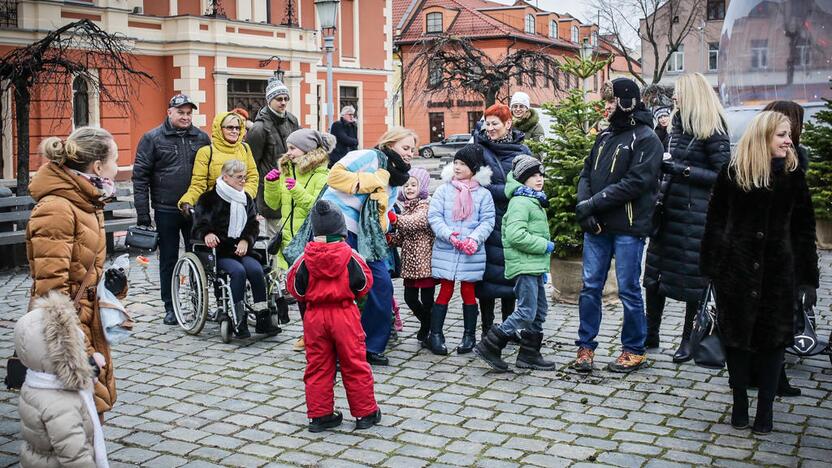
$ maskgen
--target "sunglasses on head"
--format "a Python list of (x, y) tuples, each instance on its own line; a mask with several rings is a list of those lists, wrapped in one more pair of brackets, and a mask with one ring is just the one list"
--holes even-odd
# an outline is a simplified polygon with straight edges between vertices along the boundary
[(221, 127), (229, 131), (234, 131), (238, 132), (242, 129), (241, 128), (240, 126), (225, 126)]

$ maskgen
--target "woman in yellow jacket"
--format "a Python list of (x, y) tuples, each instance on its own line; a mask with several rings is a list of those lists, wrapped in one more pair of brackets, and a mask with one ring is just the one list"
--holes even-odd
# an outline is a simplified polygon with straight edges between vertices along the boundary
[(188, 216), (189, 212), (203, 193), (213, 188), (225, 162), (234, 159), (242, 161), (246, 164), (247, 171), (246, 175), (245, 192), (255, 199), (258, 190), (259, 178), (255, 162), (249, 146), (242, 142), (246, 132), (243, 118), (238, 114), (231, 112), (225, 112), (217, 115), (213, 121), (212, 128), (211, 145), (200, 148), (196, 155), (189, 189), (179, 200), (178, 207)]

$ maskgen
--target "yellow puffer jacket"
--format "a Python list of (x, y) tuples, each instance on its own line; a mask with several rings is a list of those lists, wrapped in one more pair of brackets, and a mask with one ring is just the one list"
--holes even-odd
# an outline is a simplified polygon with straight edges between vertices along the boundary
[(257, 195), (259, 180), (256, 164), (249, 146), (243, 142), (246, 131), (243, 125), (238, 140), (232, 144), (225, 140), (222, 133), (221, 125), (223, 120), (233, 112), (224, 112), (219, 114), (214, 118), (212, 126), (211, 145), (200, 148), (197, 152), (194, 163), (191, 181), (188, 191), (181, 197), (178, 204), (180, 207), (186, 203), (194, 206), (201, 195), (212, 188), (221, 174), (221, 168), (226, 161), (235, 159), (245, 162), (247, 169), (245, 190), (253, 199)]

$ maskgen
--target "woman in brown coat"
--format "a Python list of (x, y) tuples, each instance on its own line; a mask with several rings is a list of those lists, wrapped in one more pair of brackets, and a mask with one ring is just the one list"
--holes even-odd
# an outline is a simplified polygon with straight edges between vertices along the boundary
[(97, 357), (100, 373), (94, 387), (94, 401), (100, 417), (111, 409), (116, 399), (115, 383), (110, 348), (105, 337), (94, 292), (103, 272), (106, 250), (103, 211), (104, 201), (114, 194), (113, 179), (117, 172), (117, 148), (111, 134), (103, 129), (84, 127), (75, 130), (65, 141), (54, 136), (43, 141), (41, 153), (49, 162), (39, 169), (28, 188), (36, 203), (27, 226), (27, 254), (33, 280), (32, 297), (41, 297), (54, 290), (73, 298), (84, 283), (87, 292), (81, 296), (78, 312), (88, 357), (100, 352), (103, 358)]

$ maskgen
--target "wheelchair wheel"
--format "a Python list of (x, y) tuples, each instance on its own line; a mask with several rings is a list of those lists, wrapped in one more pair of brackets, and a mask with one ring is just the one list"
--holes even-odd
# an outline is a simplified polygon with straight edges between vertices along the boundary
[(203, 328), (208, 314), (208, 286), (205, 271), (197, 255), (193, 253), (185, 253), (175, 264), (172, 280), (171, 289), (175, 315), (179, 324), (187, 334), (198, 335)]
[(222, 342), (227, 344), (231, 342), (231, 321), (227, 319), (220, 322), (220, 331)]

